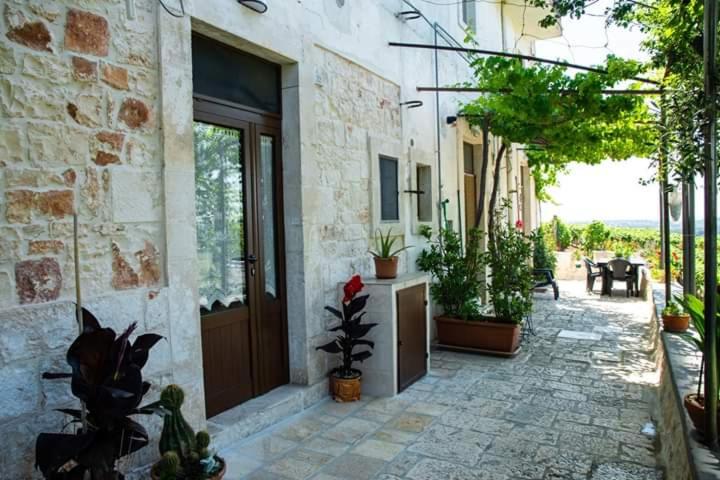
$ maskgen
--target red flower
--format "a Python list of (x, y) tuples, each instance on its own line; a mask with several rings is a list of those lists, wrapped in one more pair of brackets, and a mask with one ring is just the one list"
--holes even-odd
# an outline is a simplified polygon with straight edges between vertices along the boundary
[(360, 275), (355, 275), (344, 285), (343, 289), (345, 295), (342, 302), (346, 303), (350, 302), (355, 296), (358, 293), (363, 289), (364, 285), (362, 282)]
[(520, 219), (518, 219), (515, 224), (516, 229), (521, 230), (522, 230), (524, 225), (522, 220)]

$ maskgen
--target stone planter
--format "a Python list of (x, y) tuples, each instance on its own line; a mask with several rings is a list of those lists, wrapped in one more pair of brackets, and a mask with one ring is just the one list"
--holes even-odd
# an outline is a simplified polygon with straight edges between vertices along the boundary
[(330, 393), (335, 401), (341, 403), (357, 401), (361, 399), (361, 387), (362, 373), (358, 370), (353, 370), (358, 376), (351, 378), (344, 378), (340, 377), (334, 372), (330, 375), (329, 382)]
[[(208, 478), (208, 480), (221, 480), (224, 476), (226, 472), (226, 465), (225, 461), (221, 457), (215, 456), (215, 457), (221, 464), (221, 469), (213, 476)], [(151, 480), (160, 480), (160, 475), (156, 472), (155, 465), (151, 470)]]
[[(692, 422), (694, 427), (699, 433), (703, 434), (705, 429), (705, 412), (704, 399), (702, 395), (698, 396), (697, 394), (689, 394), (684, 397), (683, 404)], [(718, 424), (720, 428), (720, 414), (718, 417)]]
[(387, 258), (374, 257), (375, 267), (375, 272), (376, 278), (381, 279), (393, 279), (397, 277), (398, 265), (398, 256)]
[(443, 316), (435, 317), (438, 340), (442, 346), (476, 350), (477, 352), (509, 356), (515, 355), (519, 351), (520, 331), (520, 325), (516, 324), (487, 321), (469, 321)]
[(663, 323), (663, 329), (668, 332), (675, 333), (682, 333), (686, 331), (689, 327), (689, 322), (690, 318), (689, 314), (668, 315), (664, 314), (662, 315)]

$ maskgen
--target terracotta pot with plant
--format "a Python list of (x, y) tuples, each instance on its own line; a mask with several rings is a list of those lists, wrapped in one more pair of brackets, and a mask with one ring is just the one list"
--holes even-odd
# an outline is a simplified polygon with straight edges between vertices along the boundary
[[(340, 324), (328, 330), (338, 335), (333, 341), (315, 348), (333, 354), (341, 354), (341, 365), (330, 372), (330, 390), (334, 399), (339, 402), (349, 402), (359, 400), (361, 395), (361, 386), (362, 372), (358, 369), (352, 367), (355, 362), (362, 362), (372, 356), (373, 342), (364, 338), (378, 323), (362, 323), (362, 319), (365, 314), (364, 309), (370, 295), (357, 296), (364, 286), (360, 275), (354, 275), (344, 286), (344, 296), (340, 310), (330, 306), (324, 308), (340, 320)], [(358, 347), (370, 347), (361, 351), (354, 351)]]
[(662, 311), (663, 329), (668, 332), (675, 333), (683, 333), (689, 328), (690, 315), (684, 311), (683, 307), (676, 301), (670, 301)]
[(376, 279), (392, 279), (397, 277), (398, 263), (398, 254), (411, 246), (407, 246), (393, 250), (393, 246), (399, 237), (392, 237), (392, 229), (388, 229), (387, 234), (383, 235), (382, 231), (378, 229), (375, 241), (377, 249), (369, 251), (374, 258)]
[(161, 394), (159, 403), (163, 412), (163, 427), (159, 443), (159, 450), (162, 457), (151, 469), (151, 476), (153, 480), (175, 480), (179, 479), (208, 480), (220, 480), (224, 476), (226, 468), (224, 459), (215, 454), (210, 448), (210, 437), (207, 431), (200, 431), (196, 434), (184, 418), (181, 409), (185, 396), (184, 392), (179, 386), (172, 384), (164, 388)]
[[(689, 315), (694, 328), (694, 333), (685, 333), (682, 337), (693, 345), (701, 352), (705, 352), (705, 331), (704, 302), (695, 296), (687, 293), (684, 298), (680, 296), (675, 297), (676, 301), (680, 304)], [(705, 430), (705, 399), (707, 392), (702, 393), (703, 375), (705, 364), (704, 355), (701, 363), (696, 393), (685, 395), (683, 403), (685, 408), (695, 428), (699, 433), (703, 434)], [(718, 413), (718, 425), (720, 428), (720, 410)]]

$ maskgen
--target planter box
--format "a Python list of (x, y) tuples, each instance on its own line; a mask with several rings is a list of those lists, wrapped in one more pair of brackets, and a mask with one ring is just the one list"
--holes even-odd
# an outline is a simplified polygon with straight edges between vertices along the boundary
[(438, 340), (442, 346), (476, 350), (485, 353), (510, 356), (515, 355), (519, 349), (521, 325), (506, 323), (500, 323), (489, 321), (467, 321), (449, 317), (439, 316), (435, 317)]

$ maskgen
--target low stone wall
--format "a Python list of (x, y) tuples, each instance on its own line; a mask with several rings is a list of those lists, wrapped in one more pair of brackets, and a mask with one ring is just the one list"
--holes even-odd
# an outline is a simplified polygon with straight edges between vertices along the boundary
[(692, 346), (678, 335), (664, 332), (661, 328), (661, 311), (664, 305), (664, 295), (661, 289), (655, 288), (653, 292), (655, 307), (653, 314), (659, 337), (659, 343), (656, 352), (656, 361), (660, 374), (660, 381), (654, 415), (659, 427), (659, 460), (666, 471), (666, 480), (701, 480), (720, 479), (720, 458), (701, 443), (682, 404), (684, 396), (697, 390), (697, 383), (699, 374), (700, 356)]

